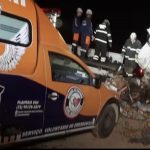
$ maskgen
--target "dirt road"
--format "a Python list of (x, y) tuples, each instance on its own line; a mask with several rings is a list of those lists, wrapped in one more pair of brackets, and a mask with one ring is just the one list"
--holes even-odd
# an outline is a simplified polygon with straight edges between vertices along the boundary
[(64, 137), (52, 139), (46, 139), (46, 140), (26, 145), (22, 148), (150, 148), (150, 129), (149, 122), (143, 121), (138, 121), (129, 119), (122, 117), (120, 117), (119, 121), (115, 128), (114, 129), (112, 135), (105, 139), (98, 139), (100, 138), (94, 136), (90, 131), (82, 133)]

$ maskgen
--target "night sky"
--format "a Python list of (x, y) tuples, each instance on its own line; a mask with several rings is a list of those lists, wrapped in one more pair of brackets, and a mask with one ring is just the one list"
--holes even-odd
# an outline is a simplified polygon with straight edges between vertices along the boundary
[(146, 40), (146, 36), (147, 34), (146, 30), (150, 25), (150, 12), (148, 3), (145, 2), (147, 1), (136, 0), (138, 1), (128, 0), (109, 0), (105, 1), (99, 0), (36, 0), (36, 1), (40, 7), (53, 8), (60, 8), (62, 13), (60, 18), (62, 19), (63, 23), (63, 25), (59, 30), (66, 42), (71, 43), (72, 35), (71, 31), (72, 25), (72, 20), (75, 14), (77, 6), (83, 8), (84, 12), (89, 8), (93, 10), (93, 15), (92, 19), (93, 25), (94, 30), (98, 23), (102, 22), (103, 19), (107, 18), (110, 20), (111, 24), (111, 29), (113, 41), (113, 47), (110, 51), (120, 52), (123, 45), (125, 41), (129, 36), (131, 32), (136, 32), (138, 36), (138, 39), (144, 44)]

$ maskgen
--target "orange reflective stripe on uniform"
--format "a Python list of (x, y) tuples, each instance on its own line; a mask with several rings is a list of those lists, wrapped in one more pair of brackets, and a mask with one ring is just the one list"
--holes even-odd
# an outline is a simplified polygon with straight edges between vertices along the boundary
[(89, 37), (91, 36), (86, 36), (85, 43), (85, 44), (90, 45), (91, 38)]
[(79, 41), (79, 33), (74, 33), (73, 38), (74, 41)]

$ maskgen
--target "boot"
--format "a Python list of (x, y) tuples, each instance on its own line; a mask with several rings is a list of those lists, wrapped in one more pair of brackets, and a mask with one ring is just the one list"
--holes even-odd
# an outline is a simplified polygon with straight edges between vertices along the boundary
[(77, 46), (72, 45), (72, 53), (74, 53), (75, 55), (77, 48)]
[(85, 59), (86, 53), (82, 51), (81, 52), (81, 58)]

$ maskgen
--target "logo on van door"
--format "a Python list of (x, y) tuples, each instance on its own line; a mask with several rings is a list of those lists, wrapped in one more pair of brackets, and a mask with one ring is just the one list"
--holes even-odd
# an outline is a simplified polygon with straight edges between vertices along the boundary
[(1, 104), (1, 99), (3, 92), (4, 94), (5, 87), (1, 85), (0, 86), (0, 102)]
[(69, 118), (73, 118), (77, 117), (81, 110), (84, 103), (84, 95), (79, 88), (75, 87), (71, 87), (73, 88), (70, 88), (65, 99), (64, 106), (64, 111), (65, 115)]

